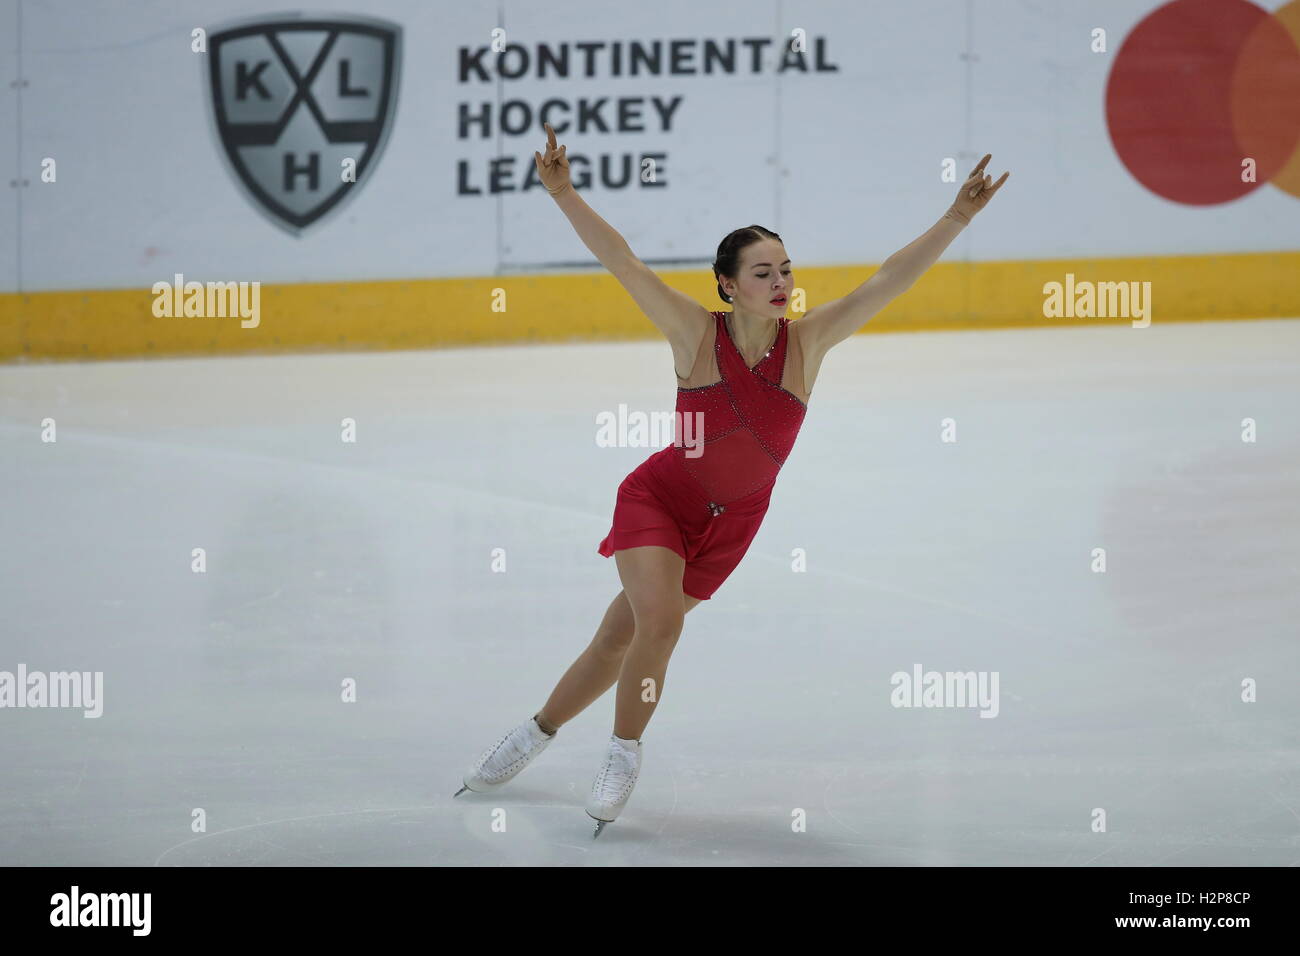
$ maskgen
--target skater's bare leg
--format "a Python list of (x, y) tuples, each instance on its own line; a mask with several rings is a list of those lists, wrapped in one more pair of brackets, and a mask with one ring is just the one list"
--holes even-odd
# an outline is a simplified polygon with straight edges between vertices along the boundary
[[(537, 715), (539, 724), (545, 732), (551, 733), (580, 713), (601, 696), (617, 681), (624, 657), (634, 638), (634, 616), (625, 591), (620, 591), (610, 604), (590, 644), (566, 671)], [(700, 603), (700, 599), (680, 593), (680, 575), (678, 576), (678, 592), (683, 601), (683, 614)]]
[(685, 564), (681, 557), (667, 547), (645, 546), (618, 551), (615, 555), (625, 594), (632, 608), (634, 627), (632, 641), (623, 658), (616, 693), (614, 735), (626, 739), (639, 739), (662, 697), (668, 661), (681, 633), (685, 611), (685, 603), (679, 600)]

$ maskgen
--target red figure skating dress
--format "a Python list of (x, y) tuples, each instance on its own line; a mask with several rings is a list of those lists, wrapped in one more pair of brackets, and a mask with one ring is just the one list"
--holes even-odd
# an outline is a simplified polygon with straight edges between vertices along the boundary
[(696, 366), (711, 341), (718, 380), (699, 387), (678, 387), (676, 407), (677, 434), (674, 443), (653, 454), (625, 478), (618, 488), (612, 528), (597, 549), (606, 558), (625, 548), (656, 544), (675, 551), (684, 558), (683, 592), (699, 599), (709, 599), (738, 564), (761, 525), (777, 475), (792, 448), (807, 410), (804, 402), (782, 386), (788, 352), (792, 352), (791, 383), (803, 390), (801, 348), (790, 349), (790, 320), (780, 317), (774, 344), (751, 370), (728, 333), (724, 312), (713, 312), (713, 330), (704, 334)]

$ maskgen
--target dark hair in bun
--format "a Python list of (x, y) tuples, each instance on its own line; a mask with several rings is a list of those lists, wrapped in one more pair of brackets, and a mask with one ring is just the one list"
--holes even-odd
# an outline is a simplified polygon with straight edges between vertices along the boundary
[[(712, 266), (716, 278), (723, 276), (735, 278), (738, 272), (742, 250), (755, 242), (765, 239), (782, 240), (777, 233), (755, 224), (735, 230), (723, 239), (718, 247), (717, 254)], [(724, 302), (731, 303), (732, 299), (726, 295), (719, 280), (717, 287), (718, 294)]]

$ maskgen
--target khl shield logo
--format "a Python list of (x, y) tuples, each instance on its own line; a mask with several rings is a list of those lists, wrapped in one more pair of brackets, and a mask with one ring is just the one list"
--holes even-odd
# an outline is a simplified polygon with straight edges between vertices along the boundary
[(396, 103), (400, 60), (401, 27), (389, 22), (359, 17), (310, 18), (292, 14), (232, 24), (209, 35), (209, 74), (215, 125), (223, 150), (236, 177), (258, 207), (276, 223), (297, 235), (341, 207), (374, 172), (386, 141)]

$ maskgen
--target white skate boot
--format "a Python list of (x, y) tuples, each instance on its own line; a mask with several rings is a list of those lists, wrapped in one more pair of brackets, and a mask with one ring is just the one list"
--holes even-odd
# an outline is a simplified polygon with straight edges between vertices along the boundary
[(587, 814), (597, 821), (593, 839), (599, 836), (606, 824), (616, 819), (628, 801), (638, 778), (642, 756), (642, 745), (639, 741), (627, 740), (611, 735), (604, 763), (596, 775), (587, 805)]
[(545, 734), (534, 717), (512, 730), (493, 746), (487, 749), (463, 777), (463, 787), (452, 796), (458, 796), (467, 789), (476, 792), (491, 792), (501, 787), (525, 768), (536, 756), (542, 752), (555, 736)]

